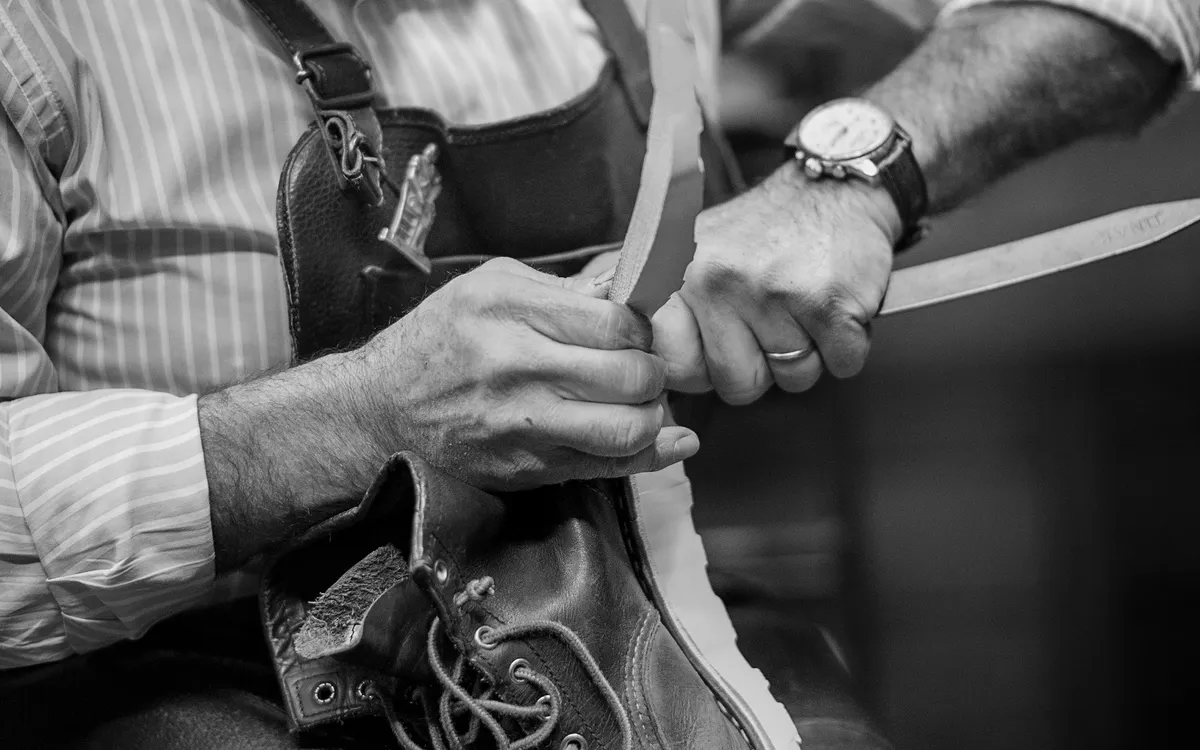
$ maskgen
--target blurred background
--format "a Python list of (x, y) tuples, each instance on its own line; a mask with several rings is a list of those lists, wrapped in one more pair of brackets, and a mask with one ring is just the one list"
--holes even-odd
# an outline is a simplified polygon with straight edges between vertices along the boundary
[[(898, 747), (943, 750), (1195, 747), (1190, 721), (1199, 693), (1193, 675), (1200, 664), (1200, 494), (1195, 486), (1200, 457), (1200, 228), (1192, 228), (1155, 247), (1065, 274), (875, 323), (873, 353), (865, 372), (851, 381), (825, 380), (800, 397), (774, 394), (750, 407), (715, 406), (707, 416), (702, 451), (689, 467), (697, 493), (696, 515), (714, 567), (783, 598), (843, 632), (864, 695)], [(1189, 94), (1136, 139), (1089, 142), (1021, 171), (950, 215), (938, 217), (930, 237), (900, 258), (900, 267), (977, 249), (1138, 204), (1200, 196), (1200, 94)], [(730, 47), (724, 113), (743, 164), (752, 177), (778, 163), (780, 137), (809, 107), (867, 84), (912, 48), (937, 2), (808, 1), (789, 20)]]

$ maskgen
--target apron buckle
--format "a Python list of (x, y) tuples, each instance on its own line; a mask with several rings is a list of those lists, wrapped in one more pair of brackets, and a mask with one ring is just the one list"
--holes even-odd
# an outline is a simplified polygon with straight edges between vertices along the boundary
[(376, 153), (367, 136), (358, 126), (352, 114), (344, 111), (319, 111), (318, 115), (322, 121), (321, 131), (328, 148), (342, 188), (350, 187), (361, 201), (373, 207), (383, 203), (383, 192), (380, 182), (385, 167), (382, 158)]
[(426, 275), (431, 274), (432, 262), (423, 250), (436, 216), (435, 201), (441, 190), (442, 180), (434, 164), (439, 154), (438, 145), (430, 143), (419, 153), (412, 156), (408, 161), (395, 212), (390, 225), (381, 229), (377, 239), (388, 244), (415, 267)]
[[(298, 51), (292, 56), (296, 70), (295, 81), (303, 87), (317, 110), (351, 110), (372, 106), (375, 97), (370, 64), (360, 57), (352, 45), (345, 43), (328, 43), (315, 45)], [(311, 62), (324, 58), (334, 58), (325, 61), (327, 69)]]

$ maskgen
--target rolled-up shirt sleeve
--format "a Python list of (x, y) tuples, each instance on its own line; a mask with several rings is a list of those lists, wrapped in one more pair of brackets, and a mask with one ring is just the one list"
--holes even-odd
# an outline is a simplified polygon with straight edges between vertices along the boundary
[(11, 121), (0, 119), (0, 349), (0, 668), (12, 668), (55, 660), (141, 635), (155, 622), (203, 599), (212, 591), (214, 558), (206, 476), (195, 398), (132, 389), (60, 393), (53, 363), (44, 346), (47, 313), (60, 263), (62, 224), (44, 195), (45, 186)]
[(943, 7), (942, 18), (970, 7), (991, 4), (1033, 4), (1061, 6), (1089, 14), (1127, 30), (1143, 39), (1168, 61), (1180, 65), (1185, 78), (1195, 82), (1200, 74), (1200, 0), (952, 0)]

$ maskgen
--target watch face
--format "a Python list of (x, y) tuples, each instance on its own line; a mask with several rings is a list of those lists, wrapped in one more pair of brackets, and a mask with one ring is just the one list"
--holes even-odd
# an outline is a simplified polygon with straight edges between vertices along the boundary
[(836, 161), (863, 156), (883, 146), (893, 132), (893, 122), (885, 112), (870, 103), (860, 100), (844, 99), (827, 103), (809, 113), (799, 125), (797, 139), (803, 150), (821, 159)]

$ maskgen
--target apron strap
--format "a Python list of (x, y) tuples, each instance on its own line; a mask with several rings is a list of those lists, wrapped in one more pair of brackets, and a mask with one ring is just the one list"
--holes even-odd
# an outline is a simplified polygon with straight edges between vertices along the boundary
[[(618, 79), (636, 118), (643, 129), (648, 128), (654, 91), (646, 36), (631, 14), (627, 0), (581, 0), (583, 7), (593, 17), (616, 66)], [(720, 130), (706, 116), (701, 140), (704, 157), (707, 200), (709, 204), (722, 201), (742, 192), (746, 189), (736, 157)], [(687, 0), (671, 0), (682, 3)]]
[(361, 57), (353, 46), (336, 40), (303, 0), (244, 0), (287, 51), (296, 67), (296, 79), (310, 98), (335, 163), (343, 178), (343, 186), (352, 187), (363, 201), (377, 206), (382, 202), (381, 175), (384, 169), (382, 158), (382, 132), (373, 107), (375, 96), (369, 63)]
[(648, 49), (645, 37), (631, 15), (627, 0), (582, 0), (582, 5), (595, 21), (605, 44), (613, 58), (617, 69), (618, 79), (642, 128), (648, 127), (653, 96)]

